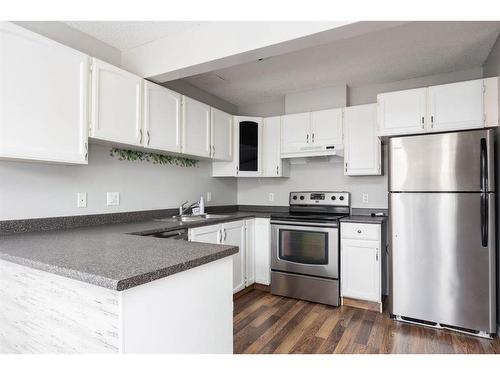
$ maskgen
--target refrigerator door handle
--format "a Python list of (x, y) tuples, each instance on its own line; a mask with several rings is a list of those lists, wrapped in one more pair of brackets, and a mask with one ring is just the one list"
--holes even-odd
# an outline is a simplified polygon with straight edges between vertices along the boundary
[(488, 233), (489, 209), (488, 194), (483, 192), (484, 193), (481, 193), (480, 205), (481, 205), (480, 209), (481, 227), (481, 237), (482, 247), (488, 247)]
[(488, 173), (487, 150), (487, 143), (485, 138), (481, 138), (480, 143), (480, 187), (482, 192), (484, 193), (488, 191)]

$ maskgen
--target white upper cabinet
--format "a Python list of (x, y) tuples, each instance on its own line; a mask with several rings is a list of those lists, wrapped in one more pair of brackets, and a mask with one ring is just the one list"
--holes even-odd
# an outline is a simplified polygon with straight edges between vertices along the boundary
[(405, 134), (423, 132), (425, 128), (426, 118), (426, 112), (427, 88), (421, 88), (412, 90), (396, 91), (377, 95), (378, 109), (379, 135), (390, 135)]
[(141, 111), (142, 113), (142, 78), (128, 72), (112, 65), (94, 58), (92, 64), (92, 116), (91, 137), (96, 139), (119, 144), (141, 146), (143, 141)]
[(0, 159), (34, 160), (60, 163), (87, 164), (88, 93), (89, 57), (84, 54), (8, 22), (0, 22)]
[(211, 150), (213, 159), (231, 161), (233, 156), (232, 151), (233, 116), (229, 114), (214, 108), (211, 108)]
[(281, 159), (280, 137), (281, 121), (281, 117), (279, 116), (264, 118), (263, 121), (263, 173), (263, 177), (289, 177), (289, 161)]
[(428, 87), (428, 95), (429, 123), (431, 131), (440, 131), (466, 129), (482, 127), (485, 120), (485, 115), (483, 103), (483, 80), (469, 81)]
[(357, 176), (358, 175), (381, 175), (381, 142), (377, 135), (377, 117), (376, 104), (363, 105), (344, 108), (345, 153), (345, 175)]
[(401, 91), (380, 94), (377, 96), (378, 106), (379, 135), (384, 136), (470, 129), (498, 126), (498, 77), (482, 79)]
[(189, 155), (209, 158), (211, 155), (211, 111), (210, 106), (185, 96), (183, 96), (182, 117), (183, 128), (182, 139), (182, 153)]
[(144, 81), (144, 112), (143, 145), (147, 148), (160, 151), (165, 151), (181, 153), (181, 95), (166, 88), (148, 81)]
[(311, 134), (310, 139), (312, 146), (328, 146), (343, 145), (343, 133), (342, 112), (342, 108), (334, 108), (336, 109), (331, 109), (311, 112)]
[(343, 150), (343, 131), (342, 108), (335, 108), (326, 110), (286, 115), (282, 116), (281, 145), (281, 158), (287, 158), (317, 156), (334, 155), (339, 150)]
[(309, 112), (303, 113), (291, 114), (282, 116), (281, 145), (281, 152), (283, 155), (299, 153), (310, 144), (311, 140), (310, 139), (311, 117)]

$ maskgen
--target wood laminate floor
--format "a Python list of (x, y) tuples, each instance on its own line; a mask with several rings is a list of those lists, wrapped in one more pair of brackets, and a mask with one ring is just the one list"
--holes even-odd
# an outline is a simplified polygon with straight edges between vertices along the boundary
[(430, 354), (445, 353), (455, 353), (500, 354), (500, 339), (488, 340), (446, 330), (432, 329), (393, 321), (387, 312), (381, 313), (346, 306), (334, 307), (271, 295), (270, 293), (258, 290), (253, 290), (234, 300), (234, 353), (426, 353)]

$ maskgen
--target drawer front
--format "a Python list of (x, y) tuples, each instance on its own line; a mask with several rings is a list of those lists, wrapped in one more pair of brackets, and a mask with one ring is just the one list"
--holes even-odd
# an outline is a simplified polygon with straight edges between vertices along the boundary
[(380, 236), (381, 228), (380, 224), (353, 223), (341, 223), (341, 238), (357, 239), (362, 240), (380, 240)]

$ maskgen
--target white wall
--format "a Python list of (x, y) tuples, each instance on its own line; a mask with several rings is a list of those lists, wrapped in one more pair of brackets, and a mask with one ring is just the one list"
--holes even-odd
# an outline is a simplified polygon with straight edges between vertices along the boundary
[(17, 21), (13, 23), (65, 45), (107, 62), (116, 66), (121, 66), (121, 52), (117, 49), (93, 37), (78, 30), (72, 28), (61, 22), (55, 21)]
[[(335, 164), (319, 161), (311, 162), (305, 165), (291, 165), (290, 178), (246, 179), (238, 179), (238, 204), (266, 204), (288, 205), (288, 192), (295, 190), (345, 190), (351, 192), (352, 207), (383, 208), (388, 208), (387, 193), (387, 167), (383, 176), (348, 177), (343, 175), (343, 159), (339, 159), (339, 163)], [(276, 113), (280, 107), (275, 104), (273, 115), (278, 115), (303, 111), (324, 109), (327, 104), (332, 103), (330, 107), (343, 106), (345, 102), (354, 105), (376, 102), (376, 93), (381, 92), (413, 88), (472, 79), (482, 78), (482, 68), (468, 70), (395, 82), (352, 88), (348, 88), (342, 85), (286, 95), (283, 100), (285, 104), (281, 113)], [(255, 105), (251, 107), (252, 115), (259, 116), (267, 116), (270, 111), (269, 106), (265, 105), (259, 106)], [(362, 203), (362, 193), (368, 193), (368, 203)], [(270, 203), (267, 196), (270, 192), (274, 193), (275, 201)], [(239, 111), (246, 108), (238, 107)]]
[(176, 80), (174, 81), (166, 82), (162, 84), (164, 86), (183, 95), (185, 95), (199, 101), (203, 102), (221, 110), (227, 112), (231, 114), (237, 114), (237, 107), (231, 103), (228, 102), (212, 94), (198, 88), (192, 85), (188, 82), (184, 80)]
[[(483, 67), (484, 77), (500, 76), (500, 37), (494, 46)], [(500, 247), (500, 218), (498, 214), (500, 211), (500, 200), (497, 192), (497, 197), (496, 201), (497, 205), (497, 229), (496, 233), (497, 245), (497, 320), (498, 332), (500, 335), (500, 253), (498, 250)], [(497, 128), (496, 133), (496, 181), (497, 191), (498, 191), (500, 175), (500, 152), (498, 148), (500, 143), (500, 128)], [(500, 86), (499, 88), (499, 107), (500, 105)]]
[[(178, 207), (184, 199), (193, 202), (208, 191), (212, 192), (212, 201), (206, 205), (236, 204), (236, 181), (232, 179), (216, 179), (211, 177), (211, 162), (201, 161), (198, 168), (185, 168), (141, 162), (120, 161), (109, 156), (110, 147), (91, 145), (89, 152), (89, 164), (85, 166), (69, 166), (0, 161), (0, 220), (106, 213)], [(106, 207), (106, 194), (108, 192), (120, 192), (120, 206)], [(88, 192), (88, 208), (77, 208), (77, 192)]]

